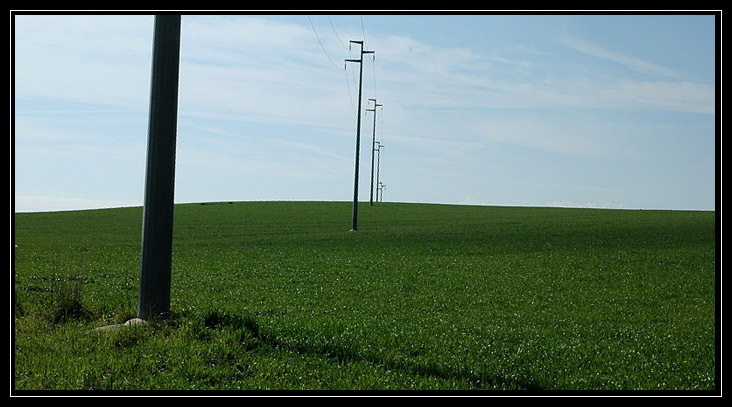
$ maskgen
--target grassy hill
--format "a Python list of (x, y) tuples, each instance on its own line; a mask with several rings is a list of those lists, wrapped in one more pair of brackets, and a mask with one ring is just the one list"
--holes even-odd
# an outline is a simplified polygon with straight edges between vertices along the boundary
[(350, 232), (351, 204), (344, 202), (250, 202), (176, 205), (171, 298), (172, 320), (106, 333), (92, 333), (93, 328), (135, 317), (139, 274), (142, 208), (15, 214), (14, 282), (14, 386), (20, 390), (61, 389), (314, 389), (370, 389), (649, 390), (715, 390), (715, 212), (489, 207), (384, 203), (359, 205), (359, 232)]

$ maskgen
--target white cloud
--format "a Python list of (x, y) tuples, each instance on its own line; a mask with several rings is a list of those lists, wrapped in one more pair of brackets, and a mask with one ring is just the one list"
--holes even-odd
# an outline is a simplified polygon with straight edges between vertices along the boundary
[(596, 72), (576, 69), (574, 60), (557, 61), (551, 52), (518, 53), (510, 51), (494, 51), (436, 48), (407, 37), (388, 36), (371, 40), (378, 46), (376, 65), (380, 79), (379, 88), (402, 105), (412, 108), (461, 109), (489, 109), (496, 108), (547, 109), (566, 108), (627, 110), (635, 112), (639, 110), (669, 111), (714, 114), (715, 90), (713, 86), (678, 80), (680, 74), (670, 69), (635, 58), (603, 50), (568, 36), (564, 40), (565, 44), (584, 53), (621, 65), (634, 72), (643, 72), (653, 77), (646, 79), (634, 78), (632, 74), (613, 76), (600, 76)]
[(680, 74), (671, 69), (637, 58), (606, 50), (595, 46), (579, 39), (569, 36), (565, 36), (559, 41), (569, 47), (582, 53), (621, 65), (632, 70), (649, 75), (673, 78), (679, 78)]
[(16, 97), (33, 97), (145, 109), (148, 101), (152, 31), (152, 16), (120, 16), (22, 15), (16, 17), (15, 36), (15, 75)]
[(608, 86), (602, 89), (598, 89), (598, 98), (607, 103), (609, 107), (613, 107), (629, 109), (647, 108), (656, 110), (660, 110), (709, 114), (715, 114), (715, 89), (706, 85), (687, 82), (655, 81), (648, 81), (642, 82), (626, 80), (620, 82), (614, 86)]

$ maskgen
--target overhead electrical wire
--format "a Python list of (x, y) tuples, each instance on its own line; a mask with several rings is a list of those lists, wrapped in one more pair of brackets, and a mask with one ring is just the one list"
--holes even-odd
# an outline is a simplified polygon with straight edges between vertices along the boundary
[(377, 95), (376, 86), (376, 78), (375, 59), (375, 55), (373, 59), (372, 58), (373, 77), (373, 78), (374, 98), (378, 99)]
[[(328, 54), (319, 37), (316, 30), (311, 18), (310, 19), (310, 15), (308, 15), (308, 18), (310, 22), (312, 28), (317, 40), (320, 45), (320, 46), (327, 58), (330, 62), (336, 69), (341, 70), (333, 61)], [(345, 70), (345, 67), (341, 69)]]
[(345, 74), (346, 78), (346, 85), (348, 92), (349, 100), (351, 104), (354, 113), (354, 117), (358, 117), (357, 109), (355, 105), (354, 104), (354, 98), (351, 94), (351, 88), (348, 76), (348, 70), (344, 69)]
[(360, 19), (362, 31), (363, 38), (364, 44), (365, 47), (366, 45), (365, 31), (363, 21), (363, 17), (364, 16), (360, 15)]
[[(310, 15), (307, 16), (313, 32), (323, 52), (330, 63), (338, 70), (343, 70), (346, 77), (346, 85), (348, 93), (348, 97), (352, 107), (355, 116), (357, 120), (360, 118), (361, 113), (356, 109), (351, 91), (351, 85), (349, 79), (349, 71), (347, 68), (348, 63), (344, 63), (343, 68), (338, 67), (328, 53), (320, 38)], [(361, 48), (362, 52), (360, 57), (361, 65), (359, 69), (363, 70), (363, 50), (366, 45), (365, 33), (365, 29), (363, 20), (363, 16), (359, 16), (360, 20), (363, 38)], [(327, 15), (336, 38), (343, 48), (351, 52), (350, 42), (348, 47), (342, 42), (330, 15)], [(374, 99), (376, 102), (376, 79), (375, 54), (372, 50), (372, 59)], [(374, 116), (373, 131), (375, 136), (377, 123), (376, 122), (376, 109), (382, 105), (374, 104)], [(371, 146), (372, 154), (372, 189), (373, 187), (373, 151), (374, 145)], [(379, 137), (380, 141), (379, 151), (383, 145), (383, 134)], [(382, 117), (379, 127), (383, 130), (384, 126)], [(383, 188), (377, 184), (377, 200), (378, 198), (378, 189)], [(355, 214), (354, 216), (354, 226), (355, 224)], [(384, 190), (387, 186), (383, 185)], [(356, 198), (354, 196), (354, 203)], [(351, 74), (354, 74), (352, 70)], [(354, 77), (354, 82), (356, 81)]]
[[(376, 97), (376, 79), (375, 58), (375, 52), (372, 56), (373, 80), (374, 94), (375, 99)], [(362, 15), (359, 16), (362, 30), (362, 34), (363, 38), (364, 46), (368, 48), (366, 43), (365, 28)]]
[[(353, 97), (351, 90), (351, 83), (348, 77), (348, 70), (345, 63), (342, 69), (335, 63), (328, 53), (320, 38), (320, 37), (310, 15), (307, 16), (313, 32), (321, 48), (321, 49), (332, 66), (339, 70), (345, 71), (346, 79), (346, 86), (348, 91), (349, 97), (355, 116), (357, 117), (358, 113), (354, 104)], [(344, 44), (340, 38), (330, 15), (328, 15), (328, 18), (334, 33), (338, 41), (344, 49), (346, 49), (350, 51), (351, 47)], [(374, 95), (376, 95), (376, 79), (375, 56), (372, 59), (374, 63), (372, 66), (373, 72), (373, 81)], [(364, 44), (365, 46), (365, 29), (363, 20), (363, 16), (359, 16), (362, 32)], [(353, 82), (357, 81), (354, 77)]]
[(349, 48), (341, 41), (340, 37), (339, 37), (333, 22), (330, 16), (330, 14), (328, 17), (331, 24), (331, 26), (334, 32), (336, 37), (343, 48), (347, 50)]

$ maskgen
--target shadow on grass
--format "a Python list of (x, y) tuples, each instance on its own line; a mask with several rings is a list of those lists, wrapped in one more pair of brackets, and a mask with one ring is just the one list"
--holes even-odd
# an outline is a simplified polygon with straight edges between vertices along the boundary
[(284, 341), (261, 329), (254, 316), (231, 314), (215, 310), (204, 312), (203, 323), (206, 329), (214, 330), (227, 328), (247, 332), (241, 340), (242, 344), (251, 350), (255, 348), (293, 352), (302, 355), (325, 356), (344, 363), (355, 362), (364, 362), (390, 370), (403, 372), (407, 374), (449, 380), (460, 381), (467, 384), (471, 388), (476, 390), (485, 389), (525, 390), (534, 391), (543, 390), (539, 384), (532, 380), (522, 380), (510, 379), (495, 375), (474, 373), (453, 367), (439, 365), (435, 363), (417, 361), (412, 358), (396, 360), (387, 356), (373, 353), (364, 353), (359, 351), (356, 344), (351, 345), (335, 343), (318, 344), (301, 341)]

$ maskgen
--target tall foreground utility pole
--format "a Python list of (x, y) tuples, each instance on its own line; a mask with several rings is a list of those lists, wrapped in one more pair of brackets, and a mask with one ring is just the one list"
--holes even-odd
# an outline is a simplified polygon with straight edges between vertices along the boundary
[(363, 59), (363, 54), (373, 54), (373, 51), (363, 51), (363, 41), (350, 40), (349, 46), (350, 48), (350, 43), (355, 43), (360, 45), (361, 49), (359, 59), (346, 59), (345, 62), (355, 62), (359, 63), (360, 69), (359, 83), (358, 104), (357, 127), (356, 142), (354, 188), (353, 208), (352, 231), (357, 231), (358, 195), (359, 162), (360, 150), (360, 138), (361, 116), (362, 83)]
[(375, 141), (376, 121), (376, 111), (377, 107), (383, 106), (380, 104), (376, 103), (376, 99), (371, 98), (368, 100), (374, 102), (374, 109), (365, 109), (368, 111), (374, 111), (373, 130), (371, 152), (371, 173), (370, 196), (370, 205), (373, 206), (374, 204), (374, 160), (376, 140)]
[(179, 72), (180, 30), (181, 15), (160, 15), (155, 17), (153, 45), (148, 143), (142, 238), (138, 317), (146, 320), (152, 317), (168, 314), (170, 310), (171, 267), (173, 227), (173, 205)]

